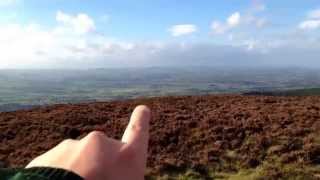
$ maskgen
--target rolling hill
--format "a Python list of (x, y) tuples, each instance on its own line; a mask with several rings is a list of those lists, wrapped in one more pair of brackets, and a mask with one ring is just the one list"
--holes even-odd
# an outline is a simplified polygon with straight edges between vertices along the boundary
[(94, 130), (99, 130), (104, 132), (110, 137), (119, 139), (128, 121), (128, 117), (135, 106), (139, 104), (145, 104), (151, 107), (153, 114), (151, 125), (151, 135), (149, 153), (147, 179), (277, 179), (316, 179), (320, 177), (320, 97), (315, 96), (305, 97), (280, 97), (225, 95), (214, 95), (212, 96), (173, 96), (157, 98), (146, 98), (121, 101), (99, 102), (76, 104), (55, 105), (47, 107), (39, 107), (34, 109), (0, 113), (0, 163), (6, 167), (21, 167), (25, 165), (33, 158), (47, 150), (65, 138), (79, 138)]

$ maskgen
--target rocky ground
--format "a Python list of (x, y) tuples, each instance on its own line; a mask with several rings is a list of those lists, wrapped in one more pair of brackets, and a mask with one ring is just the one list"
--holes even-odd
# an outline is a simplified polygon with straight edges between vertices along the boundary
[(197, 96), (167, 97), (110, 102), (69, 105), (57, 105), (29, 110), (4, 113), (0, 113), (0, 166), (9, 167), (23, 167), (32, 159), (55, 145), (65, 138), (79, 138), (94, 130), (104, 131), (108, 136), (119, 139), (127, 125), (130, 114), (135, 106), (139, 104), (145, 104), (151, 107), (153, 114), (151, 125), (151, 134), (148, 164), (149, 179), (180, 179), (186, 177), (190, 179), (200, 179), (249, 177), (253, 179), (265, 178), (270, 179), (300, 177), (304, 179), (315, 179), (320, 178), (320, 97), (278, 97), (227, 95), (219, 95), (215, 96)]

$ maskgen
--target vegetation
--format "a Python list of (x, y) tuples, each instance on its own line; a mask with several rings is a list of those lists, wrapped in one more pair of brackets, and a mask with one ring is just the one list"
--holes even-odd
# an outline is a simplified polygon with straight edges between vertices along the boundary
[(156, 176), (154, 175), (150, 175), (145, 179), (154, 180), (195, 180), (204, 179), (239, 180), (270, 180), (274, 179), (295, 180), (311, 180), (315, 179), (320, 178), (320, 166), (304, 166), (302, 167), (298, 165), (294, 164), (282, 164), (279, 158), (271, 161), (266, 161), (256, 168), (254, 169), (240, 169), (235, 172), (222, 172), (224, 171), (218, 172), (213, 170), (209, 170), (206, 174), (202, 174), (191, 169), (186, 170), (181, 172), (165, 172), (161, 175)]
[[(206, 180), (209, 179), (232, 180), (271, 180), (275, 179), (292, 180), (315, 180), (320, 179), (320, 166), (319, 162), (306, 164), (302, 163), (295, 162), (291, 163), (287, 163), (283, 161), (283, 156), (280, 154), (277, 155), (269, 152), (270, 156), (266, 156), (266, 158), (255, 168), (245, 168), (239, 161), (236, 151), (232, 150), (227, 150), (226, 155), (232, 160), (228, 162), (221, 162), (218, 166), (219, 168), (211, 166), (205, 167), (205, 170), (198, 171), (195, 169), (188, 169), (178, 170), (174, 167), (172, 171), (166, 171), (159, 175), (158, 174), (154, 175), (151, 172), (147, 177), (147, 179), (152, 180), (197, 180), (202, 179)], [(320, 138), (319, 134), (315, 134), (313, 140), (316, 146), (320, 147)], [(254, 143), (252, 138), (248, 138), (245, 143)], [(268, 151), (274, 151), (273, 146), (270, 146)], [(273, 143), (277, 144), (276, 142)]]

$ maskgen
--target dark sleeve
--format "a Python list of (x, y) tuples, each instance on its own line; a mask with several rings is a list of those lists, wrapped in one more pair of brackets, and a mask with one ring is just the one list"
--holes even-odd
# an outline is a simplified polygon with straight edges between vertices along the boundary
[(0, 169), (0, 180), (83, 180), (83, 178), (76, 174), (72, 172), (61, 169), (54, 168), (40, 167), (35, 167), (37, 168), (19, 169)]

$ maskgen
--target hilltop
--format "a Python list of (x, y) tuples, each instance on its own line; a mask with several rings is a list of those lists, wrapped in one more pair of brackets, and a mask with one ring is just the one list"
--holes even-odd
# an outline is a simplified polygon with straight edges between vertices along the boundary
[(120, 138), (127, 124), (130, 114), (135, 106), (139, 104), (145, 104), (151, 107), (153, 114), (148, 164), (148, 174), (150, 179), (157, 177), (164, 179), (188, 177), (189, 179), (222, 178), (251, 178), (268, 177), (272, 179), (278, 177), (282, 178), (299, 177), (305, 179), (315, 179), (320, 177), (320, 97), (314, 96), (302, 97), (243, 96), (239, 95), (213, 95), (209, 96), (188, 96), (152, 98), (105, 102), (98, 102), (78, 104), (55, 105), (46, 107), (38, 107), (34, 109), (0, 113), (0, 166), (9, 167), (23, 167), (33, 158), (44, 152), (66, 138), (79, 138), (94, 130), (104, 131), (109, 137)]

